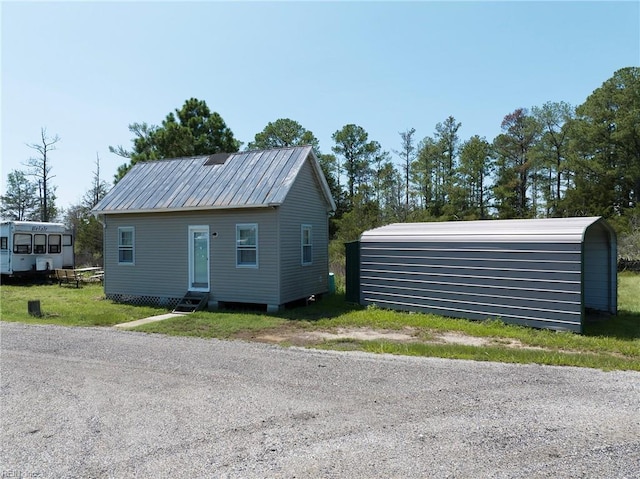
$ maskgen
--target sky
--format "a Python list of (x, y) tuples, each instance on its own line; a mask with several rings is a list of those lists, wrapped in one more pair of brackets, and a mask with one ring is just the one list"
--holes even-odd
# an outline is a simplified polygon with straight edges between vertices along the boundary
[(360, 126), (389, 153), (401, 148), (400, 132), (414, 127), (416, 140), (433, 135), (436, 124), (451, 116), (463, 124), (458, 132), (462, 142), (477, 134), (491, 141), (499, 134), (502, 118), (519, 107), (529, 108), (560, 100), (578, 106), (620, 68), (640, 65), (640, 1), (560, 2), (483, 1), (341, 2), (213, 2), (58, 2), (2, 1), (0, 5), (1, 39), (1, 193), (6, 193), (6, 177), (12, 170), (28, 170), (24, 163), (37, 153), (26, 145), (39, 142), (41, 128), (61, 139), (49, 156), (59, 208), (77, 204), (90, 188), (99, 157), (101, 178), (111, 184), (117, 168), (127, 160), (109, 152), (109, 145), (130, 148), (133, 137), (127, 126), (135, 122), (159, 125), (168, 113), (180, 108), (189, 97), (204, 100), (212, 111), (218, 112), (244, 146), (270, 122), (290, 117), (317, 136), (322, 153), (331, 153), (332, 134), (350, 122)]

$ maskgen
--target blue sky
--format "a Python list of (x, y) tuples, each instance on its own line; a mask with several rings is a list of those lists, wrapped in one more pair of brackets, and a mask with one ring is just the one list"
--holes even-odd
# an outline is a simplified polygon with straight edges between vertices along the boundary
[(519, 107), (540, 106), (548, 101), (564, 101), (578, 106), (619, 68), (640, 65), (640, 2), (89, 2), (1, 2), (1, 114), (2, 190), (4, 194), (7, 174), (22, 165), (34, 152), (25, 145), (38, 141), (41, 127), (62, 139), (51, 157), (59, 207), (77, 203), (90, 187), (97, 153), (101, 161), (101, 176), (111, 184), (118, 165), (126, 161), (108, 152), (108, 145), (129, 147), (132, 137), (127, 126), (134, 122), (160, 124), (166, 115), (194, 96), (219, 113), (238, 139), (246, 144), (271, 121), (281, 118), (293, 118), (317, 136), (322, 152), (331, 152), (331, 134), (350, 122), (361, 126), (388, 151), (400, 148), (399, 132), (414, 127), (418, 140), (434, 133), (435, 125), (452, 115), (463, 124), (459, 132), (462, 141), (477, 133), (491, 141), (500, 131), (501, 118)]

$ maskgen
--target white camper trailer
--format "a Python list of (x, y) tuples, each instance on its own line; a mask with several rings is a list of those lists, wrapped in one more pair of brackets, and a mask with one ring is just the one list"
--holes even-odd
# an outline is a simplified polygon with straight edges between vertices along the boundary
[(63, 224), (59, 223), (16, 221), (2, 221), (0, 225), (0, 274), (8, 276), (24, 276), (47, 272), (55, 269), (74, 268), (73, 238), (71, 231)]

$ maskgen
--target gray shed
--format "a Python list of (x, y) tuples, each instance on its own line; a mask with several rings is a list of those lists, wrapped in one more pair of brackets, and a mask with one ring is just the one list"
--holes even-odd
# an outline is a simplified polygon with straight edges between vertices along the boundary
[(360, 268), (360, 302), (364, 305), (374, 304), (391, 309), (428, 312), (454, 317), (476, 319), (499, 318), (506, 322), (535, 327), (582, 332), (585, 316), (590, 310), (617, 314), (617, 287), (616, 236), (614, 230), (600, 217), (517, 220), (499, 220), (393, 224), (368, 231), (361, 235)]
[(210, 308), (220, 302), (265, 304), (272, 311), (289, 302), (328, 292), (328, 217), (335, 207), (328, 185), (311, 147), (304, 146), (137, 163), (92, 210), (104, 224), (104, 289), (107, 297), (119, 301), (175, 305), (189, 293), (207, 296)]

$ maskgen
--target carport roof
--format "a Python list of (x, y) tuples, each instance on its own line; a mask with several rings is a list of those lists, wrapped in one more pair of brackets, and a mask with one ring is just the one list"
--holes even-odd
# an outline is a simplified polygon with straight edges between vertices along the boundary
[(473, 242), (486, 243), (505, 242), (528, 243), (582, 243), (587, 228), (600, 221), (610, 231), (610, 227), (599, 217), (572, 217), (566, 218), (460, 221), (417, 223), (396, 223), (374, 229), (364, 232), (361, 236), (361, 242)]

